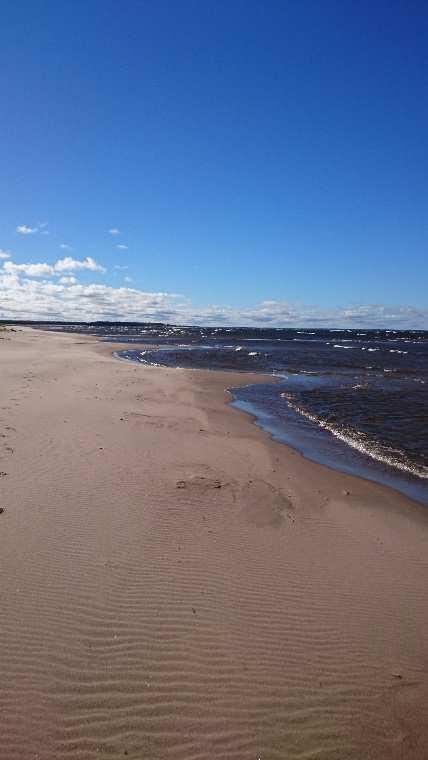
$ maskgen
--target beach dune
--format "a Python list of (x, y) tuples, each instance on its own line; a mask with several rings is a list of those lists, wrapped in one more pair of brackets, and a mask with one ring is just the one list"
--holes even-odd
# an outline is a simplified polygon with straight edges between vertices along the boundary
[(3, 334), (0, 344), (0, 760), (94, 760), (99, 757), (162, 760), (425, 760), (428, 756), (428, 511), (390, 489), (330, 470), (273, 441), (245, 415), (228, 405), (227, 387), (249, 381), (248, 376), (145, 367), (114, 358), (113, 347), (90, 338), (27, 329)]

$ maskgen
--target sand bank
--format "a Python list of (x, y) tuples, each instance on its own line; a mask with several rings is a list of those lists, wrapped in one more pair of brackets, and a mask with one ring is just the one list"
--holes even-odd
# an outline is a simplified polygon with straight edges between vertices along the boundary
[(0, 339), (0, 575), (0, 760), (92, 760), (100, 757), (157, 760), (293, 760), (311, 758), (322, 760), (424, 760), (428, 755), (428, 511), (386, 488), (329, 470), (272, 441), (243, 414), (227, 406), (225, 387), (249, 381), (245, 376), (143, 367), (114, 359), (110, 347), (87, 338), (25, 330)]

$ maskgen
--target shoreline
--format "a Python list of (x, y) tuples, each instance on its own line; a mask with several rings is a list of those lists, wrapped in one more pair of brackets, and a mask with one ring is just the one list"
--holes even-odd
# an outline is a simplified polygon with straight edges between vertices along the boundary
[[(368, 483), (373, 483), (389, 489), (403, 496), (419, 506), (428, 507), (428, 496), (426, 492), (427, 487), (422, 479), (399, 468), (395, 468), (389, 462), (372, 455), (369, 450), (359, 449), (349, 441), (338, 438), (344, 449), (349, 449), (352, 458), (361, 458), (361, 462), (353, 462), (349, 465), (337, 464), (333, 463), (334, 446), (339, 444), (335, 441), (330, 442), (323, 456), (320, 450), (298, 443), (292, 435), (287, 437), (279, 425), (275, 425), (268, 422), (268, 416), (252, 402), (245, 402), (233, 396), (233, 389), (229, 389), (232, 396), (231, 405), (250, 416), (254, 424), (258, 427), (275, 442), (291, 448), (299, 453), (306, 459), (330, 470), (349, 475), (355, 478), (361, 479)], [(317, 426), (318, 434), (322, 429)], [(370, 475), (370, 468), (374, 469)]]
[[(315, 447), (311, 449), (298, 442), (295, 435), (287, 438), (278, 425), (276, 427), (262, 421), (266, 414), (252, 402), (243, 402), (233, 394), (233, 389), (267, 383), (281, 383), (281, 375), (265, 373), (252, 373), (248, 371), (221, 370), (216, 368), (207, 368), (201, 369), (176, 366), (167, 368), (163, 365), (148, 365), (141, 363), (141, 367), (150, 366), (172, 370), (201, 373), (219, 373), (226, 376), (231, 374), (236, 378), (250, 378), (249, 382), (237, 382), (224, 388), (231, 395), (227, 403), (232, 407), (249, 416), (255, 426), (273, 442), (287, 446), (301, 455), (307, 460), (333, 471), (361, 479), (368, 483), (374, 483), (403, 496), (419, 506), (428, 507), (428, 501), (422, 479), (413, 474), (395, 468), (388, 462), (371, 455), (369, 451), (361, 451), (348, 441), (342, 441), (343, 447), (349, 449), (352, 463), (346, 467), (333, 464), (334, 446), (341, 444), (332, 441), (323, 456)], [(120, 356), (120, 351), (129, 349), (129, 344), (120, 344), (121, 348), (113, 351), (113, 356), (120, 361), (126, 361), (138, 364), (135, 360)], [(155, 350), (152, 345), (141, 343), (141, 347)], [(352, 457), (360, 457), (362, 462), (352, 461)], [(112, 344), (106, 340), (102, 343)], [(409, 482), (406, 484), (406, 474)], [(373, 467), (373, 474), (369, 472)]]
[(330, 760), (424, 760), (428, 738), (428, 613), (426, 605), (428, 516), (427, 509), (390, 488), (314, 463), (286, 444), (276, 443), (245, 414), (230, 405), (225, 390), (231, 383), (229, 373), (151, 367), (117, 360), (111, 353), (121, 344), (101, 343), (94, 337), (25, 329), (0, 342), (1, 503), (0, 530), (2, 637), (0, 652), (1, 760), (94, 760), (98, 757), (142, 759), (299, 760), (304, 756)]

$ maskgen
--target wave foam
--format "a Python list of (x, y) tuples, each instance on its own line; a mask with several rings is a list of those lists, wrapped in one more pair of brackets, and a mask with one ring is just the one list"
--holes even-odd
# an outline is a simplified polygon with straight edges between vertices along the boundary
[(320, 418), (301, 407), (294, 401), (292, 394), (285, 393), (281, 393), (281, 397), (285, 399), (291, 409), (314, 423), (319, 427), (329, 432), (335, 437), (361, 453), (377, 461), (423, 479), (428, 479), (428, 468), (423, 466), (409, 465), (394, 455), (392, 451), (388, 451), (382, 444), (373, 442), (369, 445), (360, 439), (355, 432), (349, 429), (340, 430), (330, 423)]

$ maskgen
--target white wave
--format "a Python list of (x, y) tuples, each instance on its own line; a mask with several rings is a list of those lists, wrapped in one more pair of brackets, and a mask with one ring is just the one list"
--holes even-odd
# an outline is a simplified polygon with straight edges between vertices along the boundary
[(281, 396), (286, 399), (289, 406), (295, 411), (329, 432), (335, 437), (361, 453), (379, 462), (383, 463), (424, 479), (428, 479), (428, 467), (423, 467), (417, 468), (406, 464), (393, 455), (393, 452), (384, 453), (380, 445), (376, 446), (374, 443), (370, 446), (355, 437), (355, 433), (349, 430), (339, 430), (330, 423), (317, 417), (301, 407), (292, 400), (291, 394), (282, 393)]

